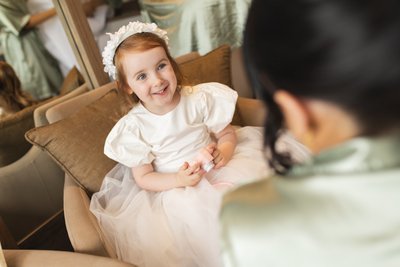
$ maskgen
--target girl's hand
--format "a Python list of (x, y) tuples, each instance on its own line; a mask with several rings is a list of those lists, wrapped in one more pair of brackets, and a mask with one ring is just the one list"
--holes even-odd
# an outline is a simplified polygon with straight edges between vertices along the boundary
[(222, 167), (226, 165), (230, 159), (231, 158), (226, 157), (222, 151), (217, 148), (219, 147), (215, 147), (212, 153), (212, 155), (214, 159), (213, 162), (214, 160), (215, 167), (213, 168), (217, 169)]
[(193, 186), (197, 185), (203, 176), (205, 172), (205, 171), (200, 168), (200, 163), (195, 163), (191, 166), (189, 166), (189, 163), (185, 162), (179, 170), (176, 175), (177, 183), (182, 187), (189, 186)]

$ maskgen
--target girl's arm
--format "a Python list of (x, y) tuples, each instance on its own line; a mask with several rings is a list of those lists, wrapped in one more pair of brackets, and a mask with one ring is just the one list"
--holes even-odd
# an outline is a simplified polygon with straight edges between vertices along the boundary
[(215, 158), (214, 159), (215, 168), (219, 168), (226, 165), (232, 157), (237, 143), (237, 139), (235, 131), (232, 125), (227, 125), (223, 130), (216, 134), (215, 135), (215, 136), (217, 140), (216, 148), (211, 155)]
[(151, 191), (163, 191), (178, 187), (193, 186), (197, 184), (201, 179), (205, 172), (200, 169), (200, 164), (196, 163), (191, 166), (186, 162), (185, 162), (177, 173), (163, 173), (155, 172), (153, 166), (150, 164), (146, 164), (136, 167), (132, 168), (133, 176), (138, 186), (144, 189)]

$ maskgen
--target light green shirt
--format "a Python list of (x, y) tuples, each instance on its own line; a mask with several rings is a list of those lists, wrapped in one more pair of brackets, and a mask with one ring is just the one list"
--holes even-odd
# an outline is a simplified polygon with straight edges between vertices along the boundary
[(357, 138), (321, 154), (305, 164), (294, 167), (290, 175), (283, 177), (275, 177), (244, 186), (225, 196), (221, 216), (225, 266), (307, 267), (370, 267), (390, 267), (400, 266), (400, 134), (391, 137), (373, 139)]
[(58, 66), (57, 61), (50, 55), (41, 42), (35, 30), (23, 30), (24, 26), (28, 23), (30, 16), (25, 0), (0, 0), (0, 43), (6, 60), (14, 69), (21, 82), (23, 90), (28, 91), (35, 99), (43, 99), (57, 94), (63, 78)]

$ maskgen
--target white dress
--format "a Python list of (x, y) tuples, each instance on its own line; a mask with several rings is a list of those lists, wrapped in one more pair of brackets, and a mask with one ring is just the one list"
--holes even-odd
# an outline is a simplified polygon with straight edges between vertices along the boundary
[(172, 266), (192, 267), (196, 266), (213, 267), (221, 266), (218, 225), (218, 217), (222, 192), (241, 184), (266, 176), (269, 172), (262, 150), (262, 129), (258, 127), (243, 127), (236, 130), (238, 141), (233, 157), (225, 167), (208, 172), (198, 185), (193, 187), (177, 188), (161, 192), (154, 192), (143, 190), (136, 185), (131, 172), (131, 168), (142, 164), (151, 163), (157, 172), (177, 172), (184, 162), (193, 160), (200, 149), (212, 142), (211, 133), (216, 133), (222, 130), (231, 122), (237, 97), (237, 93), (228, 87), (218, 83), (208, 83), (182, 88), (180, 101), (175, 109), (164, 115), (155, 115), (145, 109), (143, 105), (138, 104), (113, 127), (106, 140), (104, 151), (107, 156), (119, 162), (106, 176), (99, 192), (95, 193), (92, 198), (90, 208), (97, 218), (107, 240), (114, 248), (119, 259), (141, 266), (149, 266), (153, 267)]

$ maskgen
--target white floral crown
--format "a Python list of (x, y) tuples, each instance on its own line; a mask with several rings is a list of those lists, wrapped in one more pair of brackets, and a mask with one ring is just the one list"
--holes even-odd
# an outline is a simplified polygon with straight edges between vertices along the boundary
[(104, 71), (108, 73), (113, 79), (116, 79), (116, 68), (114, 64), (114, 60), (115, 52), (118, 46), (128, 37), (137, 33), (148, 32), (153, 33), (157, 35), (165, 41), (168, 46), (168, 39), (167, 32), (158, 28), (155, 23), (145, 23), (137, 21), (133, 22), (129, 22), (128, 25), (125, 25), (119, 28), (119, 30), (113, 34), (111, 33), (106, 33), (110, 36), (110, 40), (107, 43), (102, 53), (104, 67)]

